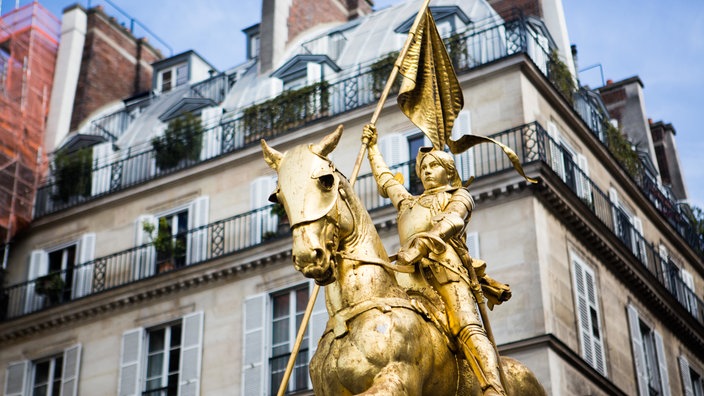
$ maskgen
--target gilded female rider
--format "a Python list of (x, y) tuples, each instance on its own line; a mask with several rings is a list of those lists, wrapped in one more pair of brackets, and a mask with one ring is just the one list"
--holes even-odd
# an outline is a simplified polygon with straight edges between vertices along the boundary
[(467, 188), (463, 187), (451, 155), (445, 152), (427, 147), (421, 148), (416, 159), (416, 173), (422, 181), (424, 192), (419, 196), (414, 196), (392, 175), (377, 146), (377, 132), (374, 125), (370, 124), (364, 127), (363, 137), (369, 141), (368, 158), (381, 195), (390, 199), (398, 212), (398, 232), (401, 244), (401, 248), (397, 256), (397, 265), (415, 264), (417, 269), (436, 290), (445, 303), (451, 331), (460, 344), (465, 357), (476, 362), (481, 372), (477, 373), (485, 395), (505, 395), (500, 378), (497, 354), (483, 327), (469, 283), (469, 277), (465, 265), (469, 258), (466, 246), (466, 226), (470, 219), (474, 203)]

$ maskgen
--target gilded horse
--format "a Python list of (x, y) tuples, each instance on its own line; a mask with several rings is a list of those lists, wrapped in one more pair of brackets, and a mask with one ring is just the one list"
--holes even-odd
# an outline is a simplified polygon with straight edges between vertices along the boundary
[[(369, 215), (347, 180), (326, 156), (334, 150), (342, 134), (341, 126), (317, 144), (300, 145), (282, 154), (261, 141), (265, 160), (278, 174), (278, 188), (272, 198), (284, 205), (291, 224), (293, 236), (292, 254), (295, 269), (322, 285), (326, 285), (326, 306), (330, 319), (310, 364), (310, 372), (315, 395), (426, 395), (441, 396), (482, 394), (475, 375), (465, 360), (451, 349), (452, 343), (437, 322), (429, 319), (427, 310), (398, 283), (394, 269)], [(544, 390), (531, 371), (514, 359), (503, 357), (501, 361), (506, 380), (505, 387), (510, 395), (545, 395)]]

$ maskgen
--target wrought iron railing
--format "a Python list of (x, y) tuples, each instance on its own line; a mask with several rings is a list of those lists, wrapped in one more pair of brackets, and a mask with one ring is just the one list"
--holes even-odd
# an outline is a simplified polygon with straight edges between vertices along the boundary
[[(523, 166), (540, 161), (548, 165), (584, 204), (585, 208), (596, 216), (628, 249), (631, 253), (673, 296), (699, 323), (704, 324), (704, 303), (684, 282), (677, 266), (667, 258), (661, 257), (654, 243), (647, 242), (635, 226), (633, 220), (623, 214), (621, 210), (578, 166), (560, 144), (552, 139), (538, 123), (534, 122), (491, 136), (495, 139), (513, 148)], [(57, 300), (36, 294), (37, 278), (6, 288), (0, 296), (4, 306), (5, 317), (16, 317), (92, 294), (98, 293), (158, 275), (156, 253), (151, 245), (147, 244), (99, 258), (73, 267), (70, 274), (65, 271), (60, 272), (63, 279), (71, 279), (71, 285), (65, 285)], [(271, 211), (271, 207), (264, 207), (187, 231), (187, 249), (185, 266), (194, 265), (248, 249), (289, 234), (288, 224), (280, 221)], [(456, 157), (456, 164), (463, 180), (473, 175), (482, 179), (503, 172), (513, 172), (513, 166), (501, 150), (493, 145), (480, 145)], [(375, 181), (370, 173), (357, 178), (354, 188), (368, 210), (373, 211), (389, 205), (390, 200), (379, 197)], [(415, 161), (393, 165), (393, 171), (403, 173), (409, 190), (419, 189), (414, 170)]]
[[(276, 103), (259, 103), (243, 111), (243, 116), (203, 130), (203, 151), (197, 161), (183, 161), (176, 166), (168, 169), (158, 169), (155, 164), (155, 151), (149, 144), (131, 148), (113, 154), (108, 160), (94, 157), (90, 183), (101, 187), (88, 189), (92, 193), (84, 195), (77, 194), (68, 198), (59, 199), (57, 181), (51, 178), (38, 189), (34, 217), (38, 218), (82, 203), (174, 172), (240, 149), (252, 144), (258, 144), (259, 139), (276, 137), (324, 118), (335, 116), (377, 102), (381, 92), (373, 87), (383, 86), (384, 81), (377, 81), (380, 75), (367, 64), (357, 74), (321, 84), (306, 94), (298, 111), (266, 117), (273, 109), (292, 106), (286, 99)], [(457, 72), (462, 72), (519, 53), (526, 53), (545, 70), (548, 60), (548, 50), (539, 43), (532, 28), (521, 20), (469, 30), (454, 36), (452, 41), (465, 44), (451, 46)], [(193, 86), (192, 90), (219, 103), (227, 92), (227, 82), (224, 75)], [(129, 117), (125, 111), (93, 122), (97, 134), (119, 136), (125, 131), (118, 131), (112, 127), (129, 124)], [(283, 93), (280, 98), (288, 97), (291, 93)]]

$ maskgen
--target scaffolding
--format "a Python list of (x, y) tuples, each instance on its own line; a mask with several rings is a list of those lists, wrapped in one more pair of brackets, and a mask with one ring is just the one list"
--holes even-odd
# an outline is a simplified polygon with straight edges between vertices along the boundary
[(6, 245), (16, 233), (31, 222), (34, 197), (39, 179), (46, 169), (46, 155), (42, 149), (55, 66), (60, 32), (60, 21), (36, 1), (0, 16), (0, 245)]

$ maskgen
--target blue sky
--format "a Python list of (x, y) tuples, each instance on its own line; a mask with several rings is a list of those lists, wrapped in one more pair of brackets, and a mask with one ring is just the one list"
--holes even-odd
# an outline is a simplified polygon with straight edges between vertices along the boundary
[[(704, 2), (683, 0), (641, 0), (637, 1), (615, 0), (563, 0), (570, 42), (577, 45), (580, 69), (597, 64), (601, 65), (605, 79), (619, 80), (638, 75), (644, 84), (645, 104), (648, 116), (654, 120), (672, 123), (677, 132), (676, 139), (691, 204), (704, 208), (704, 139), (699, 112), (704, 112)], [(260, 20), (261, 0), (172, 0), (168, 1), (142, 0), (112, 0), (122, 9), (141, 22), (173, 48), (174, 54), (193, 49), (221, 70), (237, 65), (244, 60), (244, 37), (241, 30)], [(598, 67), (580, 73), (581, 82), (592, 87), (601, 86), (601, 77)], [(60, 17), (64, 8), (77, 2), (66, 0), (40, 0), (41, 4)], [(377, 10), (403, 0), (375, 0)], [(15, 0), (1, 0), (3, 13), (15, 6)], [(109, 14), (118, 15), (115, 10), (105, 6)], [(29, 0), (20, 0), (20, 5), (28, 4)], [(80, 4), (86, 6), (88, 0), (80, 0)], [(93, 6), (102, 2), (93, 0)]]

